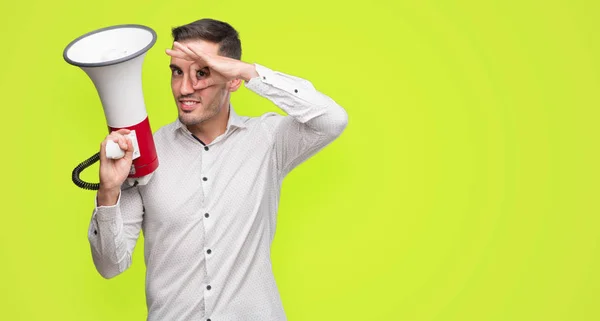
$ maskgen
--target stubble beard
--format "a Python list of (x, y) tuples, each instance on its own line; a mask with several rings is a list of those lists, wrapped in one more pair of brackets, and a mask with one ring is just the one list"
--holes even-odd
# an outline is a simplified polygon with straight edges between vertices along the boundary
[[(195, 126), (203, 123), (213, 118), (219, 113), (220, 107), (218, 102), (216, 102), (207, 109), (202, 111), (201, 115), (197, 115), (192, 112), (179, 112), (179, 121), (183, 124), (187, 126)], [(199, 110), (194, 110), (195, 112)]]
[(199, 125), (213, 118), (218, 114), (222, 107), (223, 99), (227, 92), (224, 92), (220, 99), (214, 99), (211, 105), (208, 106), (208, 108), (204, 109), (204, 105), (201, 101), (202, 106), (200, 108), (201, 113), (198, 115), (194, 113), (200, 111), (197, 109), (192, 112), (187, 112), (179, 111), (179, 121), (183, 124), (187, 126), (194, 126)]

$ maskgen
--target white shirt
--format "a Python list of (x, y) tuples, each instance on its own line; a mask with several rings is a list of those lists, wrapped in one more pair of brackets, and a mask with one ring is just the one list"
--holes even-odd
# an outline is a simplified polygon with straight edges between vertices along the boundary
[(94, 264), (102, 277), (111, 278), (128, 269), (140, 231), (144, 233), (145, 245), (147, 320), (274, 321), (287, 320), (271, 268), (270, 247), (274, 236), (281, 184), (287, 173), (338, 137), (347, 125), (347, 113), (337, 103), (315, 89), (309, 81), (271, 70), (255, 63), (259, 75), (246, 83), (247, 88), (273, 102), (288, 114), (266, 113), (259, 117), (239, 117), (231, 107), (226, 132), (204, 147), (178, 119), (153, 133), (160, 164), (147, 185), (123, 186), (117, 204), (113, 206), (95, 206), (88, 233)]

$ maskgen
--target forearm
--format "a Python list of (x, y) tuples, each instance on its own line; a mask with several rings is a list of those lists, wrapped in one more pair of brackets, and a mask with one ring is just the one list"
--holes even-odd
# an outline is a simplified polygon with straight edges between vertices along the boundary
[(110, 195), (103, 195), (99, 193), (95, 209), (89, 226), (88, 237), (90, 244), (94, 264), (101, 275), (106, 278), (111, 278), (125, 271), (131, 264), (132, 255), (139, 232), (139, 226), (142, 220), (137, 218), (135, 214), (124, 219), (122, 209), (132, 211), (122, 205), (121, 194), (117, 194), (117, 199), (114, 205), (110, 206), (102, 206), (100, 199)]
[(345, 110), (332, 99), (324, 94), (316, 90), (310, 82), (306, 80), (274, 71), (260, 65), (256, 65), (253, 69), (256, 75), (247, 82), (246, 87), (264, 97), (270, 100), (295, 120), (305, 125), (320, 135), (334, 138), (340, 135), (347, 125), (348, 116)]
[(131, 256), (126, 247), (124, 239), (121, 216), (117, 208), (113, 209), (96, 210), (90, 224), (89, 233), (88, 238), (91, 246), (93, 262), (98, 272), (105, 278), (111, 278), (119, 274), (128, 268), (131, 263)]

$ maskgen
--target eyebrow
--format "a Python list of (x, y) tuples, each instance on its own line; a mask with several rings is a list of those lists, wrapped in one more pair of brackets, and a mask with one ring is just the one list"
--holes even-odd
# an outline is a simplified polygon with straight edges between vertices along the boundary
[[(175, 70), (173, 69), (179, 70), (183, 70), (180, 67), (174, 64), (171, 64), (169, 65), (170, 69)], [(200, 69), (198, 70), (209, 70), (209, 68), (210, 67), (206, 66)]]

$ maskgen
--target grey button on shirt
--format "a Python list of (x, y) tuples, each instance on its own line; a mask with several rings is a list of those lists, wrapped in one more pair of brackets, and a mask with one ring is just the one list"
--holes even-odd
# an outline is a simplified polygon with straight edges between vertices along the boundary
[(115, 206), (95, 206), (89, 228), (88, 235), (95, 267), (103, 277), (112, 278), (130, 267), (132, 255), (141, 230), (144, 234), (148, 320), (281, 321), (286, 318), (271, 268), (270, 247), (275, 233), (280, 187), (287, 173), (331, 142), (342, 133), (347, 123), (347, 112), (330, 98), (319, 92), (307, 81), (255, 64), (259, 76), (247, 82), (246, 87), (277, 105), (288, 114), (266, 113), (259, 117), (241, 117), (231, 107), (226, 132), (205, 147), (177, 120), (157, 130), (154, 135), (160, 165), (147, 184), (130, 187), (124, 185)]

